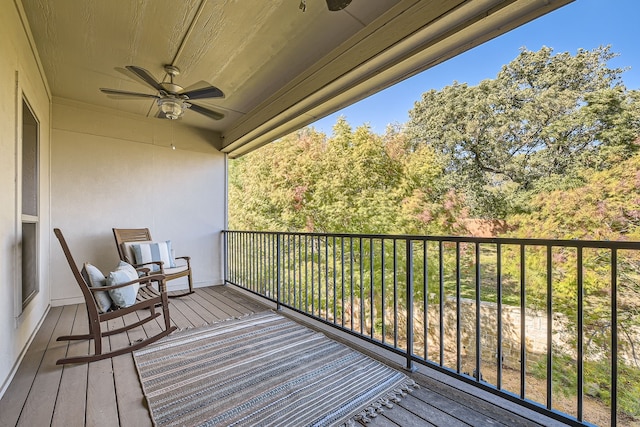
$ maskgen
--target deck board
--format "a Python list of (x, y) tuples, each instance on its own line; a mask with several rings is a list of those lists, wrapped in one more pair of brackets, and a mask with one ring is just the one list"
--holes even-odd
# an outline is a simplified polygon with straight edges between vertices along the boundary
[[(128, 354), (123, 354), (112, 359), (113, 365), (113, 372), (116, 394), (116, 398), (120, 422), (120, 426), (133, 427), (137, 426), (144, 427), (152, 425), (147, 409), (141, 404), (142, 388), (136, 374), (136, 368), (132, 357)], [(110, 337), (110, 341), (115, 348), (120, 348), (140, 338), (146, 338), (147, 335), (151, 336), (157, 334), (161, 329), (157, 322), (153, 321), (145, 324), (143, 329), (147, 334), (138, 335), (134, 332), (142, 328), (137, 328), (127, 331), (127, 334), (117, 334)], [(146, 316), (148, 312), (140, 313), (131, 313), (123, 319), (118, 319), (120, 326), (124, 326), (126, 320), (127, 324), (133, 323)], [(163, 318), (159, 317), (155, 320)]]
[[(112, 359), (104, 359), (89, 364), (86, 404), (86, 425), (110, 425), (115, 426), (119, 424), (118, 412), (116, 398), (116, 393), (113, 374), (113, 363)], [(110, 352), (110, 343), (108, 338), (104, 338), (102, 345), (103, 352)]]
[[(64, 342), (56, 341), (52, 338), (49, 343), (34, 381), (32, 387), (35, 392), (30, 392), (24, 405), (22, 413), (17, 425), (30, 426), (35, 426), (48, 425), (51, 421), (55, 404), (55, 398), (58, 393), (62, 371), (61, 369), (55, 367), (55, 362), (66, 354), (68, 343)], [(68, 306), (64, 307), (53, 332), (53, 337), (70, 333), (72, 328), (77, 306)]]
[(398, 405), (415, 414), (425, 420), (429, 420), (434, 425), (453, 427), (466, 427), (470, 425), (462, 421), (441, 410), (435, 402), (422, 400), (420, 390), (412, 391), (412, 398), (402, 400)]
[(201, 326), (206, 324), (207, 320), (198, 314), (196, 310), (188, 305), (183, 299), (175, 298), (170, 300), (170, 312), (172, 313), (176, 310), (181, 313), (188, 322), (186, 327), (190, 327), (189, 328)]
[[(66, 427), (77, 427), (99, 425), (131, 427), (147, 427), (152, 425), (131, 353), (92, 363), (60, 366), (55, 365), (56, 360), (65, 356), (80, 355), (94, 351), (86, 341), (66, 342), (54, 341), (58, 335), (73, 333), (87, 333), (87, 315), (83, 305), (73, 305), (52, 309), (34, 339), (7, 391), (0, 401), (0, 425), (46, 425)], [(371, 421), (370, 427), (450, 426), (454, 427), (500, 425), (533, 427), (541, 425), (512, 412), (430, 377), (412, 375), (422, 386)], [(270, 309), (270, 305), (265, 305), (232, 287), (216, 286), (198, 289), (194, 294), (169, 300), (172, 323), (182, 329), (197, 327), (233, 317), (237, 317)], [(145, 325), (104, 339), (104, 350), (125, 346), (134, 341), (158, 333), (164, 318), (159, 317)], [(108, 322), (108, 328), (113, 329), (136, 321), (147, 313), (139, 312)]]
[[(88, 364), (74, 364), (63, 367), (61, 380), (54, 409), (52, 424), (57, 425), (62, 425), (70, 427), (81, 427), (85, 425), (86, 401), (86, 392), (88, 373)], [(76, 311), (71, 334), (81, 334), (86, 333), (87, 317), (86, 310), (81, 306), (76, 306)], [(69, 345), (66, 356), (71, 357), (86, 355), (89, 351), (89, 342), (85, 341)]]
[(34, 338), (11, 383), (0, 401), (0, 425), (5, 426), (9, 426), (16, 425), (26, 401), (31, 391), (38, 370), (53, 334), (57, 322), (62, 312), (62, 307), (51, 308), (46, 320), (41, 327)]

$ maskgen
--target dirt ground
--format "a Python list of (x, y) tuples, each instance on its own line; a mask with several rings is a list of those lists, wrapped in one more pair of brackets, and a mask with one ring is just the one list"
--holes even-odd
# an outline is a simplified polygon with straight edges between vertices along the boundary
[[(610, 407), (605, 405), (601, 400), (588, 396), (584, 396), (583, 403), (583, 415), (584, 421), (603, 427), (610, 427)], [(540, 402), (546, 402), (546, 381), (528, 375), (526, 379), (526, 396), (531, 399)], [(577, 414), (577, 401), (575, 396), (563, 396), (556, 393), (553, 397), (553, 409), (569, 414), (575, 417)], [(519, 371), (505, 368), (503, 371), (503, 389), (519, 394), (520, 386), (520, 375)], [(618, 413), (617, 427), (640, 427), (640, 418), (628, 416)], [(489, 382), (495, 384), (495, 378), (484, 378)]]

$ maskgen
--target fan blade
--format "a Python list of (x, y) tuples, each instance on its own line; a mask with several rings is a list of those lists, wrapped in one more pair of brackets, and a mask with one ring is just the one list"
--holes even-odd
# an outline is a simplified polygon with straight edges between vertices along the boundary
[(190, 105), (190, 109), (208, 117), (215, 120), (219, 120), (225, 117), (224, 116), (224, 115), (218, 112), (210, 110), (206, 108), (196, 105), (197, 104), (187, 103)]
[(140, 67), (129, 65), (125, 67), (125, 68), (133, 73), (139, 77), (150, 86), (155, 89), (159, 91), (163, 91), (164, 89), (154, 77), (146, 70)]
[(185, 96), (189, 99), (219, 98), (224, 97), (223, 92), (219, 89), (213, 86), (210, 86), (202, 88), (193, 90), (184, 91), (179, 94), (181, 96)]
[(156, 99), (161, 98), (157, 95), (154, 95), (134, 92), (124, 91), (105, 88), (99, 88), (104, 93), (110, 95), (116, 95), (121, 97), (146, 98), (154, 98)]
[(123, 76), (127, 77), (127, 81), (131, 81), (142, 84), (146, 86), (147, 82), (140, 77), (140, 76), (125, 68), (121, 67), (115, 67), (114, 70), (118, 72)]
[(158, 111), (155, 116), (156, 118), (165, 119), (167, 118), (166, 115), (162, 110), (158, 109)]

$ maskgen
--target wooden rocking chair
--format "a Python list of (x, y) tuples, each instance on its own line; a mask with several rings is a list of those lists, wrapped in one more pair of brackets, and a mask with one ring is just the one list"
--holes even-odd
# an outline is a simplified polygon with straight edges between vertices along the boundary
[(149, 267), (149, 263), (159, 265), (160, 273), (165, 276), (165, 281), (161, 283), (159, 281), (159, 286), (164, 286), (166, 282), (182, 277), (187, 277), (188, 281), (188, 291), (177, 293), (173, 292), (168, 294), (169, 298), (180, 297), (194, 293), (193, 287), (192, 272), (190, 265), (190, 256), (184, 256), (175, 257), (176, 260), (184, 260), (183, 264), (172, 268), (161, 261), (155, 261), (145, 264), (136, 264), (136, 261), (133, 250), (133, 245), (145, 242), (151, 242), (152, 240), (150, 232), (148, 228), (132, 229), (125, 229), (113, 228), (113, 232), (119, 256), (121, 260), (133, 265), (137, 268), (142, 267)]
[[(54, 232), (59, 241), (66, 258), (75, 278), (83, 293), (89, 321), (89, 334), (61, 336), (57, 338), (57, 341), (94, 339), (94, 355), (71, 357), (58, 360), (56, 364), (80, 363), (91, 362), (116, 356), (134, 351), (160, 339), (175, 331), (177, 327), (171, 325), (166, 292), (158, 292), (150, 284), (155, 281), (164, 282), (164, 276), (160, 274), (144, 276), (126, 283), (111, 286), (91, 287), (85, 280), (73, 259), (67, 244), (60, 229), (55, 227)], [(164, 318), (164, 330), (157, 334), (141, 341), (133, 343), (130, 346), (102, 353), (102, 338), (123, 332), (144, 324), (158, 317), (162, 313), (155, 311), (161, 306)], [(139, 282), (140, 288), (136, 297), (136, 301), (132, 306), (102, 313), (101, 314), (95, 297), (95, 293), (129, 286)], [(127, 314), (138, 310), (144, 310), (148, 312), (148, 316), (138, 321), (116, 329), (110, 330), (102, 322), (122, 317)]]

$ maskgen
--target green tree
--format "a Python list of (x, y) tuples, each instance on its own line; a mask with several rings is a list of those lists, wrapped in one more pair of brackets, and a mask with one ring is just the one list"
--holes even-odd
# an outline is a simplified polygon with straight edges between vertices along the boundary
[(465, 193), (475, 215), (503, 218), (507, 213), (521, 208), (525, 199), (517, 195), (543, 187), (575, 185), (576, 172), (585, 167), (605, 168), (631, 155), (637, 146), (632, 143), (640, 132), (639, 98), (637, 92), (625, 90), (621, 82), (622, 69), (608, 67), (607, 62), (616, 56), (606, 46), (589, 51), (580, 49), (575, 56), (566, 52), (554, 55), (551, 48), (544, 47), (536, 52), (523, 49), (517, 57), (503, 68), (495, 79), (484, 80), (478, 86), (456, 83), (439, 91), (433, 90), (424, 93), (411, 111), (407, 131), (415, 145), (426, 144), (431, 146), (446, 159), (446, 186)]
[(442, 192), (435, 187), (442, 173), (442, 163), (430, 147), (424, 146), (414, 148), (401, 131), (390, 129), (385, 136), (375, 135), (368, 126), (362, 126), (353, 131), (345, 118), (339, 118), (330, 138), (312, 129), (301, 130), (246, 156), (230, 162), (229, 184), (230, 226), (235, 229), (364, 233), (380, 234), (393, 233), (444, 232), (460, 219), (459, 214), (464, 208), (461, 198), (450, 193), (447, 200), (455, 204), (442, 206), (432, 196)]
[(318, 171), (326, 136), (309, 127), (268, 145), (253, 153), (231, 161), (229, 165), (229, 226), (233, 229), (264, 231), (293, 231), (306, 230), (309, 217), (306, 207), (306, 202), (319, 176)]

